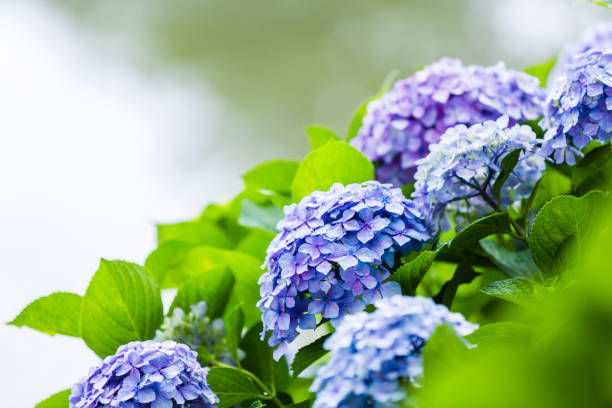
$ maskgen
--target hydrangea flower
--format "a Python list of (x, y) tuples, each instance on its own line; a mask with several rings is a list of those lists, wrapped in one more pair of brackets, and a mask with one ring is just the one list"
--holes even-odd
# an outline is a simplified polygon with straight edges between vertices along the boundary
[(427, 155), (429, 145), (438, 142), (441, 135), (448, 128), (458, 124), (470, 125), (496, 119), (503, 115), (509, 116), (511, 124), (526, 120), (534, 120), (542, 115), (545, 92), (539, 85), (538, 79), (525, 73), (507, 69), (502, 62), (490, 67), (474, 66), (463, 66), (460, 60), (444, 58), (407, 78), (396, 82), (391, 90), (378, 99), (369, 103), (360, 130), (350, 143), (376, 164), (376, 179), (382, 182), (390, 182), (399, 187), (412, 181), (417, 161)]
[(69, 408), (117, 407), (122, 408), (171, 408), (175, 407), (196, 408), (214, 407), (219, 400), (206, 383), (208, 368), (202, 368), (196, 359), (197, 353), (191, 350), (185, 345), (169, 341), (164, 342), (146, 341), (142, 342), (136, 341), (119, 347), (116, 354), (105, 358), (100, 366), (91, 369), (89, 375), (73, 386), (69, 401)]
[(259, 279), (261, 298), (257, 305), (263, 313), (264, 335), (267, 330), (273, 331), (268, 341), (271, 346), (280, 345), (274, 352), (277, 359), (287, 351), (287, 346), (298, 334), (297, 329), (315, 329), (317, 315), (334, 321), (345, 315), (359, 310), (383, 296), (399, 293), (399, 285), (395, 282), (384, 282), (390, 275), (389, 268), (393, 266), (395, 254), (402, 254), (421, 249), (431, 237), (423, 220), (425, 215), (397, 189), (388, 184), (372, 181), (348, 185), (334, 184), (329, 191), (315, 191), (299, 203), (284, 207), (285, 217), (277, 226), (280, 232), (269, 245), (264, 266), (269, 270)]
[(443, 305), (435, 304), (430, 298), (393, 296), (376, 302), (376, 310), (372, 313), (363, 312), (345, 317), (331, 336), (324, 344), (324, 348), (330, 351), (329, 359), (326, 364), (320, 367), (310, 390), (317, 393), (313, 408), (321, 408), (400, 407), (398, 403), (406, 397), (402, 382), (409, 381), (417, 385), (423, 372), (421, 352), (426, 342), (440, 324), (450, 324), (461, 337), (472, 333), (478, 326), (465, 320), (460, 313), (452, 313)]
[(501, 172), (501, 162), (507, 154), (517, 149), (522, 149), (518, 162), (501, 189), (499, 207), (506, 210), (511, 206), (518, 211), (522, 200), (530, 195), (536, 182), (540, 179), (545, 166), (545, 158), (538, 153), (538, 142), (532, 129), (526, 125), (515, 125), (508, 128), (509, 120), (504, 116), (496, 120), (470, 126), (458, 125), (449, 129), (443, 134), (439, 143), (431, 145), (429, 155), (417, 162), (418, 169), (415, 175), (415, 185), (414, 200), (432, 208), (433, 219), (440, 219), (440, 225), (444, 231), (450, 229), (450, 217), (454, 217), (458, 230), (476, 218), (497, 210), (498, 204), (493, 192), (493, 184)]
[(584, 52), (591, 50), (608, 50), (612, 49), (612, 21), (606, 21), (597, 23), (590, 27), (576, 42), (568, 44), (561, 52), (553, 69), (549, 75), (548, 80), (549, 86), (562, 73), (566, 64), (570, 62), (573, 57)]
[(565, 162), (570, 165), (574, 165), (576, 161), (576, 155), (582, 155), (580, 150), (589, 144), (592, 139), (601, 142), (609, 142), (612, 135), (612, 51), (591, 50), (574, 56), (565, 66), (563, 71), (551, 86), (546, 105), (545, 117), (540, 121), (540, 125), (545, 132), (542, 147), (543, 154), (552, 155), (557, 163)]
[(165, 318), (163, 323), (156, 333), (154, 340), (160, 342), (171, 340), (188, 345), (192, 350), (197, 351), (198, 346), (206, 346), (214, 358), (218, 361), (227, 364), (236, 365), (236, 363), (229, 353), (224, 339), (225, 333), (223, 320), (218, 318), (211, 321), (207, 315), (207, 307), (206, 302), (202, 301), (197, 304), (190, 307), (190, 311), (187, 315), (182, 309), (178, 307), (173, 310), (172, 315)]

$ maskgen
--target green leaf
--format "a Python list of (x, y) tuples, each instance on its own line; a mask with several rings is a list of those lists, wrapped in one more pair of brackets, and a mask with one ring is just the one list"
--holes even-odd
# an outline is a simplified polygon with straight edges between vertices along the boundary
[(523, 71), (539, 79), (541, 87), (546, 87), (548, 77), (550, 73), (556, 62), (557, 58), (555, 57), (546, 61), (526, 68)]
[(258, 400), (259, 401), (254, 401), (250, 406), (250, 408), (261, 408), (266, 407), (266, 405), (262, 403), (262, 402)]
[(226, 333), (225, 338), (228, 351), (235, 361), (239, 361), (238, 350), (239, 345), (241, 342), (241, 336), (244, 325), (244, 314), (241, 305), (236, 305), (230, 312), (226, 320)]
[(477, 245), (480, 240), (494, 234), (503, 233), (511, 233), (510, 220), (507, 213), (494, 213), (480, 219), (469, 225), (459, 232), (452, 240), (449, 247), (450, 250), (459, 250), (473, 245)]
[(534, 261), (546, 277), (550, 276), (568, 269), (577, 264), (582, 257), (582, 247), (595, 226), (600, 220), (604, 212), (605, 194), (599, 191), (593, 191), (580, 198), (569, 196), (560, 196), (553, 199), (543, 207), (534, 220), (530, 237), (530, 250)]
[(526, 280), (519, 278), (510, 279), (493, 282), (481, 290), (485, 294), (505, 300), (525, 307), (528, 307), (533, 300), (533, 284)]
[(170, 288), (179, 286), (183, 281), (182, 279), (176, 279), (177, 271), (181, 264), (185, 255), (198, 245), (192, 243), (176, 241), (168, 241), (160, 244), (147, 258), (145, 262), (145, 268), (148, 273), (162, 289)]
[(238, 369), (229, 367), (212, 367), (207, 376), (207, 381), (210, 387), (220, 400), (218, 407), (221, 408), (230, 407), (244, 401), (255, 399), (261, 399), (265, 398), (249, 376)]
[(291, 366), (292, 373), (294, 378), (299, 376), (302, 372), (312, 364), (330, 352), (322, 347), (324, 343), (332, 333), (329, 333), (319, 338), (315, 341), (299, 349), (295, 356)]
[(608, 187), (609, 181), (610, 159), (612, 156), (612, 150), (610, 144), (606, 144), (592, 150), (582, 159), (578, 165), (572, 168), (572, 184), (574, 193), (581, 195), (594, 187)]
[(323, 146), (309, 153), (300, 164), (292, 184), (292, 198), (294, 202), (298, 202), (305, 196), (316, 190), (326, 191), (335, 183), (349, 184), (362, 182), (374, 179), (374, 166), (362, 153), (346, 143), (330, 141)]
[(412, 296), (416, 293), (416, 289), (419, 284), (429, 269), (436, 257), (438, 251), (423, 251), (414, 259), (403, 265), (392, 275), (392, 279), (397, 281), (401, 285), (402, 294)]
[(235, 281), (232, 293), (227, 305), (227, 310), (231, 310), (235, 306), (239, 304), (250, 305), (244, 309), (245, 317), (245, 325), (249, 326), (260, 320), (261, 314), (259, 310), (255, 305), (260, 298), (258, 280), (262, 272), (260, 266), (262, 262), (258, 259), (243, 253), (204, 246), (199, 246), (187, 253), (176, 272), (178, 277), (182, 279), (188, 279), (215, 266), (228, 266), (234, 275)]
[(522, 149), (517, 149), (507, 154), (502, 160), (501, 163), (501, 172), (496, 179), (493, 185), (493, 190), (495, 197), (499, 200), (501, 190), (508, 177), (510, 176), (515, 167), (518, 162)]
[(310, 408), (312, 405), (313, 401), (311, 400), (307, 400), (298, 403), (286, 405), (283, 406), (283, 408)]
[(503, 247), (492, 240), (486, 239), (482, 239), (479, 244), (488, 255), (491, 260), (503, 271), (507, 274), (513, 277), (520, 277), (532, 280), (543, 281), (543, 276), (535, 264), (528, 249), (517, 251), (512, 251)]
[(69, 398), (71, 393), (71, 389), (66, 389), (55, 394), (41, 402), (36, 405), (35, 408), (68, 408), (69, 404)]
[(82, 297), (76, 294), (64, 292), (57, 292), (48, 296), (42, 297), (32, 302), (12, 321), (7, 324), (19, 327), (25, 326), (50, 335), (61, 334), (71, 336), (80, 337), (80, 313)]
[(256, 204), (247, 198), (242, 201), (240, 216), (238, 222), (241, 225), (248, 227), (253, 227), (271, 231), (276, 231), (276, 226), (279, 221), (284, 218), (284, 213), (279, 207), (273, 204), (261, 205)]
[(261, 260), (262, 264), (266, 256), (266, 252), (271, 240), (275, 237), (276, 233), (274, 232), (258, 229), (253, 229), (242, 239), (241, 239), (235, 248), (236, 251), (250, 255)]
[(223, 230), (215, 224), (205, 220), (195, 220), (173, 224), (157, 225), (158, 240), (159, 244), (170, 241), (177, 241), (203, 245), (208, 245), (221, 248), (230, 248), (232, 245), (232, 241)]
[(458, 288), (461, 284), (470, 283), (473, 279), (479, 275), (479, 274), (474, 271), (471, 265), (464, 263), (460, 263), (457, 267), (451, 279), (444, 284), (438, 294), (437, 294), (432, 298), (436, 303), (443, 304), (451, 309), (452, 304)]
[(468, 349), (463, 340), (459, 338), (453, 327), (447, 324), (443, 324), (438, 326), (426, 342), (423, 351), (423, 367), (424, 373), (423, 377), (424, 383), (432, 380), (434, 376), (447, 370), (451, 369)]
[(532, 204), (530, 208), (535, 209), (539, 209), (551, 199), (556, 196), (570, 193), (571, 189), (571, 179), (555, 169), (549, 167), (544, 172), (538, 184)]
[(267, 190), (287, 195), (291, 193), (291, 184), (299, 163), (297, 161), (285, 160), (275, 160), (263, 163), (253, 168), (243, 175), (243, 179), (246, 187), (255, 190)]
[(80, 321), (82, 337), (86, 344), (100, 357), (104, 357), (114, 353), (119, 346), (135, 340), (144, 340), (151, 339), (163, 319), (162, 306), (159, 287), (146, 273), (142, 267), (132, 263), (121, 261), (110, 261), (102, 259), (98, 270), (91, 281), (82, 302)]
[(288, 384), (289, 376), (288, 367), (285, 358), (283, 358), (277, 362), (273, 358), (273, 349), (267, 344), (267, 336), (264, 342), (259, 338), (262, 331), (262, 324), (259, 322), (248, 330), (240, 344), (240, 348), (244, 351), (246, 355), (242, 362), (242, 367), (255, 375), (267, 386), (272, 390), (284, 390)]
[(507, 322), (500, 322), (484, 325), (471, 334), (465, 337), (468, 342), (479, 346), (479, 347), (504, 343), (516, 344), (527, 343), (532, 331), (528, 325), (522, 323), (506, 321)]
[(194, 305), (202, 301), (206, 302), (207, 306), (207, 314), (212, 320), (223, 315), (234, 285), (234, 276), (227, 266), (216, 266), (202, 272), (179, 287), (176, 295), (170, 307), (170, 313), (177, 307), (182, 308), (187, 314), (190, 310), (190, 306)]
[(339, 136), (332, 130), (324, 126), (314, 125), (309, 125), (306, 130), (311, 143), (312, 149), (316, 149), (322, 146), (326, 143), (331, 140), (339, 140)]

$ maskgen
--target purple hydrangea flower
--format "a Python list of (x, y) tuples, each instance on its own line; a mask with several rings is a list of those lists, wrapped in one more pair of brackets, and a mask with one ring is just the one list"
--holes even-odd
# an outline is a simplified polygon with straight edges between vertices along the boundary
[(566, 163), (573, 166), (576, 162), (576, 155), (583, 155), (580, 151), (593, 140), (600, 142), (609, 142), (612, 135), (612, 51), (591, 50), (575, 56), (565, 65), (562, 73), (557, 77), (552, 85), (547, 99), (545, 117), (540, 121), (540, 125), (545, 132), (542, 148), (543, 155), (552, 155), (557, 163)]
[(526, 120), (534, 120), (542, 115), (545, 92), (539, 85), (538, 79), (525, 73), (507, 69), (502, 62), (491, 67), (463, 66), (460, 60), (445, 58), (429, 66), (410, 77), (396, 82), (392, 89), (380, 98), (369, 103), (358, 135), (349, 142), (377, 165), (376, 178), (382, 182), (390, 182), (399, 187), (412, 181), (417, 161), (427, 155), (429, 145), (438, 142), (441, 135), (448, 128), (458, 124), (470, 125), (496, 119), (503, 115), (508, 115), (512, 124)]
[(532, 129), (526, 125), (516, 125), (508, 127), (509, 119), (504, 116), (495, 121), (489, 121), (469, 127), (458, 125), (449, 129), (443, 134), (439, 143), (430, 146), (431, 151), (428, 156), (417, 162), (418, 169), (415, 175), (415, 191), (412, 196), (419, 204), (431, 207), (433, 219), (440, 219), (440, 227), (444, 230), (450, 229), (450, 218), (453, 217), (458, 231), (476, 218), (497, 210), (498, 204), (493, 192), (493, 184), (501, 172), (501, 162), (507, 154), (517, 149), (522, 149), (518, 162), (501, 189), (499, 207), (506, 210), (511, 206), (520, 211), (521, 200), (530, 195), (536, 182), (540, 179), (545, 166), (545, 159), (538, 151), (538, 142)]
[(348, 313), (360, 310), (383, 296), (399, 293), (399, 285), (395, 282), (384, 282), (390, 275), (389, 268), (393, 266), (395, 256), (421, 249), (431, 237), (423, 220), (427, 217), (397, 189), (389, 185), (373, 181), (345, 186), (334, 184), (329, 191), (315, 191), (299, 203), (284, 207), (285, 217), (278, 225), (279, 233), (270, 244), (264, 265), (269, 270), (259, 279), (261, 298), (257, 305), (263, 313), (264, 332), (271, 330), (269, 345), (279, 347), (274, 351), (277, 358), (286, 352), (287, 346), (298, 334), (297, 329), (315, 329), (318, 316), (335, 321)]
[(606, 21), (597, 23), (590, 27), (576, 42), (568, 44), (561, 52), (554, 67), (549, 75), (548, 79), (549, 87), (553, 82), (562, 73), (566, 64), (570, 62), (573, 57), (590, 50), (601, 50), (603, 51), (612, 49), (612, 21)]
[(421, 352), (426, 342), (438, 326), (445, 323), (454, 327), (457, 333), (462, 336), (468, 335), (476, 329), (477, 325), (467, 322), (460, 313), (452, 313), (443, 305), (435, 304), (430, 298), (393, 296), (376, 302), (377, 309), (372, 313), (363, 312), (345, 317), (324, 345), (325, 349), (330, 350), (329, 360), (318, 371), (310, 390), (317, 393), (313, 408), (321, 408), (400, 407), (398, 403), (406, 397), (401, 382), (410, 381), (417, 386), (423, 371)]
[(122, 408), (203, 408), (214, 407), (219, 400), (206, 383), (208, 368), (202, 368), (196, 359), (197, 353), (191, 350), (185, 345), (169, 341), (162, 342), (148, 341), (141, 342), (136, 341), (119, 347), (116, 354), (105, 358), (100, 366), (92, 368), (88, 376), (73, 386), (69, 401), (69, 408), (117, 407)]

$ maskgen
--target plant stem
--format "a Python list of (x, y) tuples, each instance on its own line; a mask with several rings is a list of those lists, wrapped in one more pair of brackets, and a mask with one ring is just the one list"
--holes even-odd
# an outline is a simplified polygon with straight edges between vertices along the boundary
[[(514, 220), (510, 217), (508, 217), (511, 224), (514, 228), (517, 234), (510, 234), (514, 237), (528, 244), (528, 237), (524, 229)], [(498, 212), (505, 212), (484, 190), (480, 190), (480, 194), (484, 201), (493, 209)]]

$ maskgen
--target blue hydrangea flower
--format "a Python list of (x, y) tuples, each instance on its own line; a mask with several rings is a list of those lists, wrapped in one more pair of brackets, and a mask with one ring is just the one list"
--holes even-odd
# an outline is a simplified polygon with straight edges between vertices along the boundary
[(324, 344), (324, 348), (330, 351), (329, 361), (318, 370), (310, 391), (317, 393), (313, 408), (383, 407), (387, 408), (400, 407), (399, 402), (406, 397), (402, 382), (409, 381), (417, 385), (423, 372), (421, 352), (426, 342), (438, 326), (445, 323), (451, 325), (459, 335), (464, 336), (473, 332), (478, 326), (465, 320), (460, 313), (452, 313), (443, 305), (435, 304), (430, 298), (393, 296), (376, 302), (376, 310), (372, 313), (361, 312), (344, 318), (335, 331)]
[(91, 369), (89, 375), (73, 386), (69, 401), (69, 408), (117, 407), (122, 408), (203, 408), (214, 407), (219, 400), (206, 383), (208, 368), (202, 368), (196, 359), (197, 353), (191, 350), (185, 345), (170, 341), (162, 342), (148, 341), (140, 342), (136, 341), (119, 347), (116, 354), (105, 358), (100, 366)]
[(575, 56), (590, 50), (601, 50), (603, 51), (612, 49), (612, 21), (606, 21), (597, 23), (593, 25), (575, 42), (568, 44), (561, 52), (554, 67), (549, 75), (548, 79), (549, 87), (553, 82), (562, 73), (565, 66)]
[(390, 275), (388, 268), (393, 267), (395, 255), (421, 249), (431, 237), (423, 220), (427, 217), (397, 189), (389, 185), (372, 181), (359, 184), (343, 185), (335, 183), (329, 191), (316, 191), (295, 204), (284, 207), (285, 218), (278, 223), (279, 233), (270, 244), (264, 265), (269, 270), (259, 279), (261, 298), (257, 305), (263, 313), (264, 334), (271, 329), (270, 346), (280, 346), (274, 351), (277, 359), (286, 352), (287, 346), (298, 334), (297, 329), (315, 329), (318, 315), (335, 321), (345, 315), (359, 310), (383, 296), (399, 293), (397, 282), (384, 282)]
[(369, 103), (360, 130), (350, 143), (376, 164), (376, 180), (400, 186), (412, 181), (417, 161), (427, 155), (429, 145), (438, 142), (441, 135), (448, 128), (458, 124), (470, 125), (496, 119), (503, 115), (509, 116), (511, 124), (526, 120), (534, 120), (542, 115), (545, 90), (540, 88), (538, 79), (525, 73), (507, 69), (502, 62), (490, 67), (474, 66), (463, 66), (460, 60), (445, 58), (429, 66), (410, 77), (396, 82), (391, 90), (378, 99)]
[(500, 196), (500, 207), (506, 211), (511, 205), (516, 211), (520, 210), (521, 200), (528, 197), (545, 169), (545, 158), (538, 153), (538, 142), (532, 129), (526, 125), (516, 125), (508, 128), (509, 120), (504, 116), (495, 121), (489, 121), (469, 127), (458, 125), (449, 129), (443, 134), (439, 143), (431, 145), (429, 155), (417, 162), (418, 169), (415, 175), (415, 191), (413, 195), (415, 201), (431, 208), (434, 219), (440, 219), (440, 225), (443, 230), (450, 230), (450, 218), (453, 217), (458, 231), (474, 219), (496, 210), (497, 203), (492, 189), (495, 181), (501, 172), (501, 162), (507, 154), (517, 149), (523, 149), (519, 157), (519, 161), (503, 186)]
[(540, 125), (545, 132), (542, 148), (543, 155), (552, 155), (557, 163), (565, 162), (570, 165), (574, 165), (576, 161), (576, 155), (583, 155), (580, 151), (593, 140), (601, 142), (609, 142), (612, 135), (612, 51), (591, 50), (584, 53), (576, 55), (566, 64), (562, 73), (557, 77), (552, 85), (547, 99), (545, 117), (540, 121)]
[(206, 314), (207, 310), (206, 302), (202, 301), (197, 304), (190, 307), (190, 312), (186, 314), (182, 309), (178, 307), (173, 310), (172, 315), (166, 317), (160, 328), (157, 331), (154, 340), (160, 342), (171, 340), (188, 345), (192, 350), (196, 351), (199, 346), (206, 346), (214, 358), (218, 361), (227, 364), (236, 365), (236, 363), (227, 350), (227, 346), (224, 338), (225, 333), (223, 320), (219, 318), (211, 320)]

